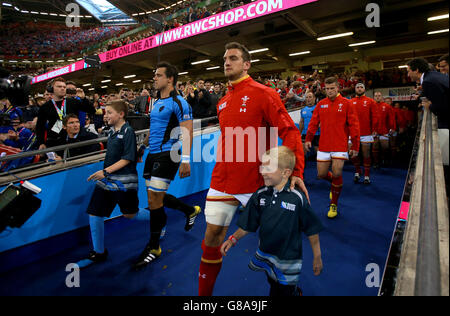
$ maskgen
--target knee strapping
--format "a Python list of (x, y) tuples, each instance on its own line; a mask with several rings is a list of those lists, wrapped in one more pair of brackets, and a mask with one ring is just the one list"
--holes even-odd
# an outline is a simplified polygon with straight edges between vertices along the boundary
[(237, 205), (228, 204), (224, 202), (218, 201), (210, 201), (206, 200), (205, 211), (206, 222), (214, 225), (223, 226), (229, 226), (231, 222), (235, 212), (238, 207)]

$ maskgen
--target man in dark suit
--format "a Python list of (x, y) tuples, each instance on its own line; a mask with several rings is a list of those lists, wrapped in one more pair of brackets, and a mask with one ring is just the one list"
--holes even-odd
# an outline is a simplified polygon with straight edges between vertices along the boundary
[[(74, 114), (68, 114), (63, 120), (63, 125), (64, 131), (60, 135), (58, 139), (49, 143), (49, 146), (57, 146), (76, 143), (94, 139), (98, 138), (98, 136), (80, 127), (80, 122), (78, 116)], [(73, 157), (83, 155), (88, 153), (95, 152), (100, 150), (100, 145), (97, 143), (90, 145), (74, 148), (68, 150), (68, 157)], [(57, 161), (63, 158), (64, 152), (62, 151), (57, 153)]]
[[(449, 126), (448, 122), (449, 116), (449, 77), (439, 72), (429, 70), (429, 66), (427, 61), (421, 58), (412, 59), (408, 64), (408, 76), (414, 81), (420, 84), (422, 88), (422, 93), (421, 97), (425, 97), (427, 99), (422, 101), (422, 105), (436, 115), (438, 120), (438, 133), (444, 167), (449, 165)], [(448, 170), (444, 173), (448, 174)]]
[(74, 114), (78, 116), (80, 111), (83, 111), (89, 114), (95, 114), (95, 108), (86, 97), (82, 89), (77, 89), (77, 96), (80, 98), (66, 98), (66, 84), (64, 78), (59, 77), (52, 81), (50, 88), (52, 89), (52, 99), (41, 106), (39, 110), (36, 131), (37, 141), (41, 149), (46, 148), (46, 142), (56, 140), (63, 129), (62, 121), (67, 114)]
[(408, 76), (414, 81), (422, 86), (422, 97), (426, 97), (430, 102), (423, 102), (424, 106), (429, 106), (430, 110), (438, 117), (438, 129), (448, 129), (449, 127), (448, 123), (449, 107), (449, 78), (441, 73), (434, 71), (429, 71), (429, 66), (427, 61), (421, 58), (412, 59), (408, 64)]

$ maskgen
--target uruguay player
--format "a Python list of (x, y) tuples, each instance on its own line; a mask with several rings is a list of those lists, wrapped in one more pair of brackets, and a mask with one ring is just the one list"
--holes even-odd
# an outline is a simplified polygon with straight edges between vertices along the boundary
[[(146, 181), (150, 214), (150, 240), (135, 264), (136, 269), (144, 267), (159, 257), (162, 251), (159, 244), (161, 232), (166, 225), (167, 217), (164, 207), (180, 210), (186, 217), (185, 231), (191, 230), (197, 216), (201, 211), (199, 206), (190, 206), (182, 202), (173, 196), (166, 193), (179, 168), (179, 178), (190, 177), (190, 154), (193, 135), (193, 123), (192, 110), (188, 103), (178, 94), (175, 88), (178, 76), (178, 71), (176, 67), (166, 62), (160, 62), (157, 67), (154, 79), (154, 85), (159, 95), (150, 115), (149, 152), (145, 163), (144, 174)], [(179, 159), (180, 152), (176, 145), (182, 132), (182, 151), (181, 166)], [(174, 129), (181, 128), (181, 132)]]

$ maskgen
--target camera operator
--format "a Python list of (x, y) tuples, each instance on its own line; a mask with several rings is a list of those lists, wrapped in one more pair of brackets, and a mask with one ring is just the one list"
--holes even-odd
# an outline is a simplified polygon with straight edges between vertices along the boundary
[(40, 149), (46, 148), (46, 142), (57, 140), (63, 128), (63, 124), (62, 122), (65, 116), (69, 114), (74, 114), (78, 116), (81, 110), (90, 114), (95, 114), (95, 109), (86, 97), (82, 89), (76, 89), (76, 96), (80, 98), (66, 98), (66, 82), (64, 78), (60, 77), (52, 81), (51, 88), (53, 96), (51, 100), (42, 105), (39, 111), (36, 129), (37, 141)]

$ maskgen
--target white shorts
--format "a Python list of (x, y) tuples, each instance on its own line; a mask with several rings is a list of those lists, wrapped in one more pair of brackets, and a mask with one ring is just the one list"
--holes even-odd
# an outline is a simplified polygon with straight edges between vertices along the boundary
[[(373, 143), (374, 141), (374, 137), (371, 135), (367, 136), (360, 136), (360, 143)], [(352, 144), (350, 136), (349, 139), (348, 143), (351, 144)]]
[(234, 201), (238, 201), (245, 207), (247, 204), (253, 193), (233, 195), (218, 191), (210, 188), (207, 195), (207, 199), (204, 214), (205, 212), (206, 222), (208, 223), (220, 226), (229, 226), (236, 211), (239, 206), (235, 206), (227, 204), (224, 202)]
[(390, 138), (389, 134), (384, 134), (386, 135), (379, 135), (379, 139), (382, 140), (384, 140), (387, 141), (385, 140), (389, 141), (389, 136)]
[(372, 135), (367, 135), (369, 136), (361, 136), (360, 138), (360, 142), (363, 143), (373, 143), (374, 141), (374, 139)]
[(327, 162), (332, 160), (333, 159), (347, 160), (349, 159), (348, 152), (324, 152), (318, 151), (317, 156), (317, 161), (320, 162)]

